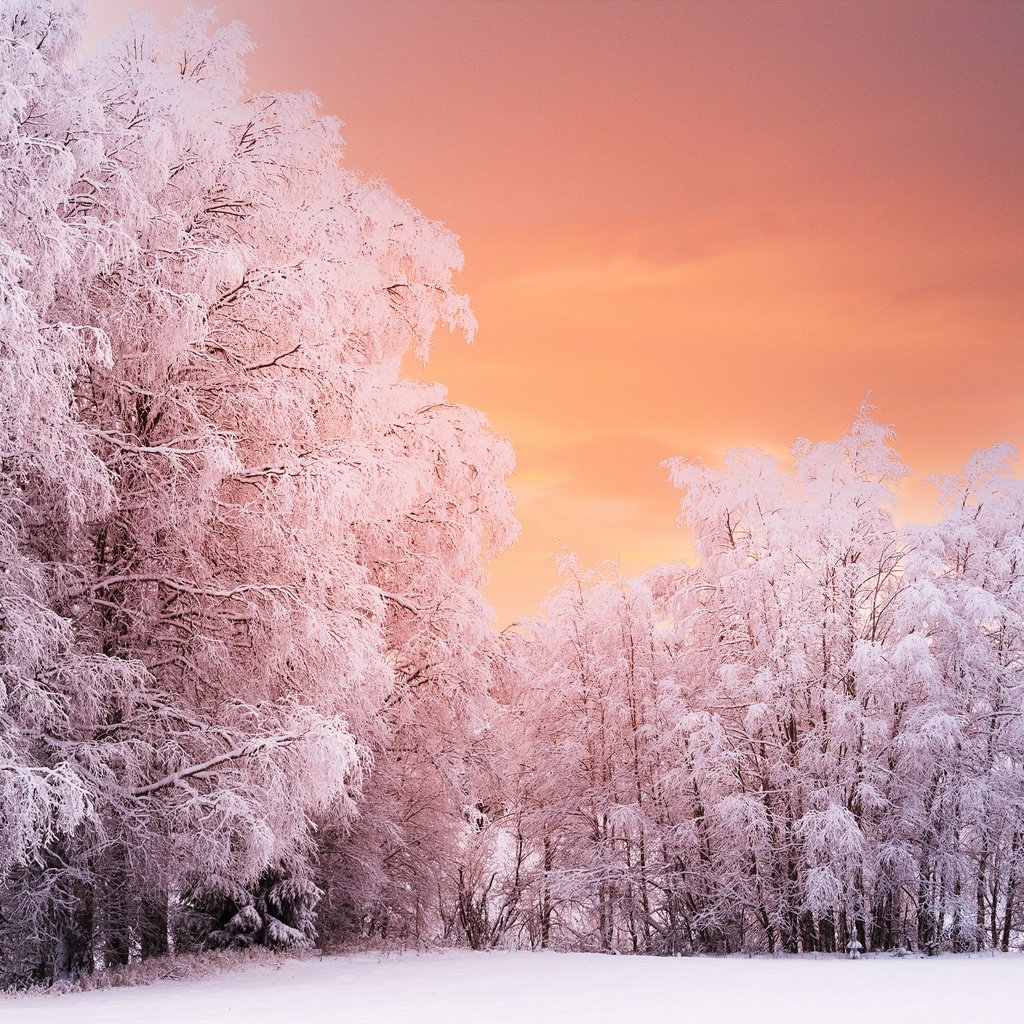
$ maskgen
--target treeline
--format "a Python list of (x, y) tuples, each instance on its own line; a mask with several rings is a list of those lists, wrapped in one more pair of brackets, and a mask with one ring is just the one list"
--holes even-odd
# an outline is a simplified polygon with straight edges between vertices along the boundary
[(506, 870), (492, 884), (484, 863), (466, 898), (479, 906), (473, 939), (652, 954), (844, 950), (854, 938), (868, 949), (1008, 949), (1024, 923), (1020, 892), (1024, 827), (1024, 485), (1009, 475), (1009, 448), (975, 454), (961, 475), (938, 481), (944, 515), (935, 525), (898, 528), (892, 519), (893, 489), (905, 472), (882, 429), (864, 412), (837, 443), (796, 443), (789, 468), (759, 451), (730, 451), (721, 471), (678, 459), (669, 466), (695, 548), (694, 565), (664, 566), (634, 581), (566, 566), (566, 582), (538, 621), (509, 643), (507, 742), (516, 780), (504, 811), (488, 829), (502, 836)]
[(959, 476), (940, 481), (944, 515), (935, 526), (897, 527), (890, 511), (902, 468), (888, 434), (864, 412), (839, 442), (797, 445), (785, 466), (759, 452), (731, 452), (721, 472), (683, 461), (671, 465), (695, 559), (630, 580), (565, 564), (565, 581), (540, 618), (495, 635), (483, 593), (485, 560), (514, 541), (509, 448), (474, 410), (448, 403), (441, 387), (401, 379), (402, 358), (427, 355), (437, 327), (473, 334), (472, 313), (451, 282), (462, 256), (448, 231), (343, 165), (337, 127), (305, 96), (247, 94), (244, 32), (192, 15), (170, 32), (136, 21), (87, 62), (77, 53), (82, 12), (66, 0), (0, 0), (0, 944), (0, 984), (45, 983), (158, 955), (226, 946), (449, 942), (653, 953), (834, 950), (856, 937), (868, 948), (1011, 947), (1020, 928), (1023, 488), (1008, 472), (1009, 449), (979, 453)]

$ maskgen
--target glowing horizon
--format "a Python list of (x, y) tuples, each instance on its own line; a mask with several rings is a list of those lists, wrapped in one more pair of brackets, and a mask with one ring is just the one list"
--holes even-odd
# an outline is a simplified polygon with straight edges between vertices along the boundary
[[(249, 63), (254, 90), (312, 90), (346, 125), (347, 163), (391, 182), (397, 192), (460, 235), (467, 266), (460, 278), (482, 326), (473, 348), (440, 337), (430, 363), (409, 373), (445, 383), (453, 400), (478, 407), (515, 446), (522, 539), (490, 568), (499, 626), (535, 610), (556, 581), (554, 557), (561, 542), (587, 563), (616, 558), (629, 573), (685, 554), (674, 522), (678, 502), (660, 460), (685, 453), (714, 461), (735, 444), (784, 453), (796, 436), (837, 437), (869, 391), (879, 419), (895, 425), (914, 478), (903, 490), (902, 517), (925, 515), (933, 496), (923, 477), (960, 468), (972, 450), (1006, 440), (1024, 447), (1020, 394), (1024, 196), (1022, 192), (1024, 81), (1018, 71), (1024, 6), (1004, 4), (773, 4), (309, 2), (300, 11), (273, 0), (222, 0), (218, 15), (245, 23), (257, 48)], [(88, 0), (93, 34), (104, 36), (125, 5), (118, 0)], [(137, 0), (165, 20), (185, 5), (177, 0)]]

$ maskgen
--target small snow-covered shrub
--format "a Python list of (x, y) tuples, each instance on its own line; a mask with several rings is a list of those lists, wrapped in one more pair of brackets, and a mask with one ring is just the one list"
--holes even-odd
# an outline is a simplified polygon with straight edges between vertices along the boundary
[(215, 875), (195, 888), (187, 897), (186, 904), (191, 911), (189, 930), (194, 944), (214, 949), (243, 948), (258, 945), (271, 949), (310, 948), (316, 939), (315, 909), (322, 896), (321, 891), (309, 880), (267, 873), (255, 884), (248, 886)]

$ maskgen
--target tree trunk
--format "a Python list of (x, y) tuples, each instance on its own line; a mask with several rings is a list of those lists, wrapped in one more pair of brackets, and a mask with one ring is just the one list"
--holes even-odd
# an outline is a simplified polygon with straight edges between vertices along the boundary
[(140, 950), (142, 959), (166, 955), (169, 951), (168, 934), (168, 905), (166, 897), (146, 901), (142, 906), (139, 917)]

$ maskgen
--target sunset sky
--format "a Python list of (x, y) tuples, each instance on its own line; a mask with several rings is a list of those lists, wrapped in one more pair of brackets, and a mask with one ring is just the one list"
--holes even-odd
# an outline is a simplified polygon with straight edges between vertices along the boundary
[[(460, 280), (482, 325), (472, 348), (442, 337), (429, 364), (409, 371), (448, 384), (452, 399), (479, 407), (515, 447), (520, 543), (490, 567), (499, 626), (535, 610), (556, 581), (554, 554), (565, 544), (587, 564), (609, 557), (631, 572), (685, 553), (674, 523), (678, 502), (659, 461), (682, 453), (715, 461), (734, 443), (785, 453), (795, 436), (828, 437), (840, 433), (869, 391), (880, 418), (895, 425), (916, 478), (906, 487), (901, 515), (927, 515), (933, 493), (920, 481), (930, 473), (957, 469), (973, 449), (1006, 440), (1024, 447), (1024, 336), (1024, 4), (405, 2), (221, 0), (220, 16), (245, 22), (257, 47), (249, 62), (253, 89), (311, 89), (344, 122), (349, 165), (388, 180), (398, 193), (460, 235), (467, 266)], [(88, 0), (93, 36), (105, 34), (127, 7), (121, 0)], [(138, 0), (165, 21), (185, 6), (177, 0)]]

